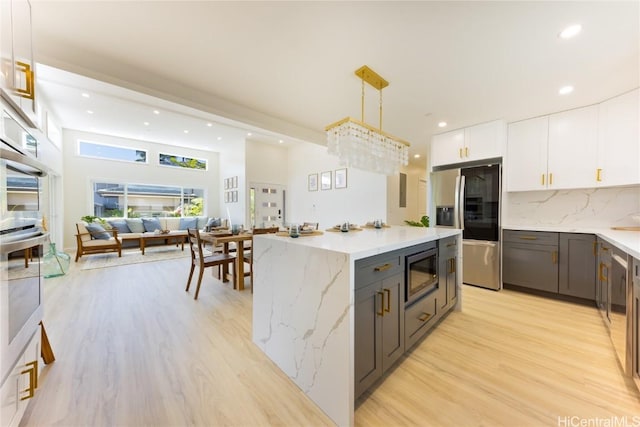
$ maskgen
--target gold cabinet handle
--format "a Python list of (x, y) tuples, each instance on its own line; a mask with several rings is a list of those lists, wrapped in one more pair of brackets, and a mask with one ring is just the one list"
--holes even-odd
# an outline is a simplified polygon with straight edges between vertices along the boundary
[(380, 272), (390, 269), (392, 266), (392, 264), (388, 263), (385, 264), (380, 266), (375, 267), (373, 271)]
[(597, 243), (595, 240), (593, 243), (593, 255), (596, 256), (597, 256)]
[(421, 322), (425, 322), (427, 320), (431, 317), (431, 314), (424, 312), (418, 318)]
[(542, 174), (541, 177), (541, 185), (544, 186), (545, 184), (545, 174)]
[(519, 236), (519, 239), (524, 240), (537, 240), (538, 238), (534, 236)]
[(18, 71), (25, 73), (25, 79), (26, 85), (25, 89), (19, 88), (15, 88), (16, 94), (21, 97), (33, 100), (35, 96), (34, 83), (34, 74), (30, 64), (24, 63), (25, 62), (16, 61), (16, 65), (18, 66)]
[(449, 243), (445, 246), (448, 247), (456, 246), (456, 245), (455, 241), (454, 243)]
[(552, 254), (552, 262), (553, 264), (557, 264), (558, 262), (558, 253), (557, 251), (553, 251)]
[(455, 258), (450, 258), (449, 260), (448, 258), (448, 262), (449, 268), (448, 273), (451, 274), (455, 272)]
[(603, 169), (599, 168), (596, 170), (596, 180), (597, 182), (601, 182), (602, 180), (601, 174)]
[(599, 265), (599, 280), (603, 281), (607, 281), (607, 277), (604, 275), (603, 271), (606, 266), (605, 264), (601, 262)]
[(463, 156), (463, 150), (461, 147), (459, 150), (459, 157), (462, 158)]
[(30, 367), (22, 371), (21, 370), (21, 374), (29, 374), (29, 387), (22, 391), (28, 394), (20, 399), (21, 401), (30, 399), (30, 398), (34, 397), (35, 391), (38, 386), (37, 380), (38, 366), (38, 361), (36, 360), (25, 365)]
[(378, 316), (384, 316), (384, 294), (382, 291), (378, 291), (377, 294), (380, 295), (380, 300), (381, 304), (380, 307), (380, 311), (378, 312), (377, 313)]
[(549, 175), (549, 185), (553, 185), (553, 175), (551, 172)]
[(465, 157), (468, 157), (469, 155), (469, 151), (468, 147), (465, 147)]
[(386, 306), (384, 310), (386, 312), (390, 312), (391, 304), (391, 293), (390, 289), (385, 288), (383, 290), (386, 295)]

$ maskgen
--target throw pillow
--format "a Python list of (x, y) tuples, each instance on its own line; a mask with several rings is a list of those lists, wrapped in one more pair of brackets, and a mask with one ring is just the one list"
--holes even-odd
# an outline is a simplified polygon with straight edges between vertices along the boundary
[(156, 230), (162, 230), (162, 227), (158, 218), (142, 218), (142, 222), (144, 227), (144, 230), (148, 232), (153, 232)]
[(118, 233), (129, 233), (131, 232), (125, 220), (123, 219), (121, 220), (109, 220), (107, 221), (113, 228), (117, 229)]
[(130, 230), (130, 232), (135, 233), (144, 233), (145, 229), (142, 220), (139, 218), (130, 218), (132, 219), (127, 218), (125, 221)]
[(207, 223), (206, 226), (211, 227), (218, 227), (222, 226), (222, 223), (221, 218), (210, 218)]
[(200, 229), (204, 229), (206, 226), (208, 219), (208, 217), (204, 216), (200, 216), (196, 217), (193, 217), (197, 219), (197, 224), (196, 228)]
[(193, 229), (197, 227), (197, 218), (195, 217), (182, 217), (184, 218), (180, 218), (180, 220), (179, 229), (182, 230)]
[(94, 239), (98, 239), (109, 240), (111, 236), (111, 234), (107, 232), (106, 231), (101, 225), (95, 223), (91, 223), (86, 225), (87, 230), (89, 231)]

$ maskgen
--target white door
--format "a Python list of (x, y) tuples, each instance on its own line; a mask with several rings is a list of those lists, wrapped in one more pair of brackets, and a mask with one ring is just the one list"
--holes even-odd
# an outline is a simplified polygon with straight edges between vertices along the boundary
[(253, 195), (253, 199), (251, 202), (251, 208), (253, 226), (260, 228), (277, 226), (282, 227), (286, 218), (285, 206), (286, 194), (286, 187), (281, 185), (259, 183), (251, 184), (251, 188)]
[(427, 181), (423, 179), (419, 179), (417, 201), (418, 199), (418, 217), (423, 217), (421, 216), (427, 215)]

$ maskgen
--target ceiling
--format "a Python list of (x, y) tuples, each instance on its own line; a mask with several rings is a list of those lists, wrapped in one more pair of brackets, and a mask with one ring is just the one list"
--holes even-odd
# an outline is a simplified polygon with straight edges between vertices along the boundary
[[(347, 116), (360, 117), (361, 83), (353, 72), (365, 63), (391, 83), (382, 91), (384, 111), (383, 130), (411, 142), (411, 154), (422, 154), (421, 159), (412, 161), (423, 165), (430, 135), (495, 119), (512, 121), (595, 103), (639, 86), (640, 7), (638, 1), (472, 2), (388, 1), (323, 2), (113, 1), (70, 1), (32, 0), (35, 55), (38, 62), (91, 78), (73, 78), (51, 69), (38, 69), (41, 91), (50, 101), (63, 127), (113, 134), (217, 150), (223, 142), (243, 137), (248, 130), (266, 141), (305, 141), (324, 143), (323, 127)], [(365, 121), (378, 127), (378, 93), (369, 87), (365, 93)], [(567, 41), (557, 36), (568, 25), (582, 24), (582, 33)], [(563, 85), (574, 85), (573, 93), (561, 97), (557, 90)], [(448, 123), (446, 128), (438, 128), (440, 120)], [(90, 91), (90, 99), (77, 94)], [(160, 116), (148, 112), (158, 108)]]

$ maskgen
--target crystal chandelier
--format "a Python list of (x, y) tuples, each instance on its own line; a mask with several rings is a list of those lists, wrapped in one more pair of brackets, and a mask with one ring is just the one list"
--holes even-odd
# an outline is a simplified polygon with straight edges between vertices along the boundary
[[(397, 174), (401, 165), (408, 165), (408, 155), (409, 143), (382, 131), (382, 89), (390, 84), (366, 65), (355, 71), (356, 75), (361, 78), (362, 84), (361, 109), (362, 119), (358, 120), (348, 117), (326, 127), (327, 137), (328, 153), (339, 156), (341, 166), (348, 166), (389, 175)], [(380, 92), (379, 113), (379, 129), (364, 123), (364, 101), (365, 81)]]

